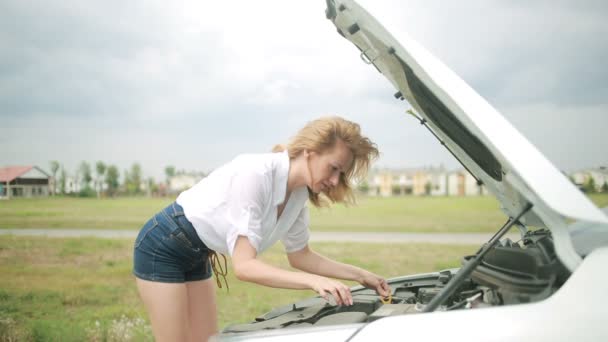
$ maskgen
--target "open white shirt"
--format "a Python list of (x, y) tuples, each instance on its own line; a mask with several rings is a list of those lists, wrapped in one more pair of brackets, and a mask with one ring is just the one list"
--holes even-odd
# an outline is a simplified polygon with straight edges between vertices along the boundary
[(278, 207), (285, 199), (290, 160), (287, 151), (277, 153), (255, 154), (246, 154), (238, 156), (230, 162), (215, 170), (197, 184), (179, 195), (176, 202), (183, 207), (185, 216), (193, 225), (202, 241), (211, 249), (220, 253), (232, 255), (237, 237), (246, 236), (259, 254), (281, 239), (288, 253), (298, 251), (307, 245), (309, 237), (308, 223), (309, 217), (306, 202), (308, 198), (308, 192), (306, 186), (293, 190), (278, 220), (277, 219)]

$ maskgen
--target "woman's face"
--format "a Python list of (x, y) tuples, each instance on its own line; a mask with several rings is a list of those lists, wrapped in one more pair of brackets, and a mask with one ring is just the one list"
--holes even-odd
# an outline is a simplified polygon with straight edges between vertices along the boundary
[(337, 141), (333, 148), (320, 153), (314, 152), (309, 152), (308, 165), (310, 177), (308, 187), (315, 193), (326, 192), (331, 188), (337, 186), (339, 182), (341, 174), (345, 173), (351, 166), (353, 159), (352, 151), (340, 140)]

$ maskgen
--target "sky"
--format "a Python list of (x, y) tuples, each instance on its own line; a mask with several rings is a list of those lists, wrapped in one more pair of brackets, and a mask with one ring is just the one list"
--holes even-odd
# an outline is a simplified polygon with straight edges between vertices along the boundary
[[(122, 172), (136, 162), (142, 166), (144, 176), (164, 180), (164, 168), (170, 164), (179, 170), (208, 172), (242, 153), (268, 152), (276, 143), (284, 143), (307, 122), (323, 115), (339, 115), (359, 123), (364, 134), (377, 143), (382, 155), (374, 167), (407, 168), (442, 165), (451, 170), (460, 165), (425, 129), (404, 112), (410, 106), (393, 98), (396, 89), (372, 67), (362, 62), (355, 46), (337, 34), (334, 25), (325, 18), (325, 1), (244, 1), (149, 1), (4, 0), (0, 2), (0, 165), (36, 165), (50, 172), (49, 161), (57, 160), (73, 175), (81, 162), (115, 164)], [(362, 0), (358, 3), (377, 18), (396, 39), (407, 34), (435, 55), (497, 109), (557, 167), (567, 172), (608, 164), (608, 67), (608, 1), (516, 1)]]

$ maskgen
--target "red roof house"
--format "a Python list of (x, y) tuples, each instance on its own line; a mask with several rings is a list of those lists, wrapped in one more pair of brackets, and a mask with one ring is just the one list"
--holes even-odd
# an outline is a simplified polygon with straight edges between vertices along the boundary
[(50, 175), (37, 166), (10, 166), (6, 167), (0, 167), (0, 198), (21, 197), (28, 197), (49, 196), (49, 189)]

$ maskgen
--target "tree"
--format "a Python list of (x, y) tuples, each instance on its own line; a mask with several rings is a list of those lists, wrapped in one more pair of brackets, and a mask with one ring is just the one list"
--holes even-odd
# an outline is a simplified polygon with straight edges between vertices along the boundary
[(126, 173), (125, 178), (126, 186), (128, 194), (139, 194), (141, 191), (141, 181), (142, 183), (141, 166), (137, 163), (132, 165), (130, 172)]
[(393, 196), (397, 196), (402, 194), (402, 190), (400, 185), (396, 184), (393, 184), (391, 187), (391, 192)]
[(155, 183), (155, 181), (153, 177), (149, 177), (147, 180), (147, 185), (146, 189), (147, 193), (147, 196), (150, 197), (154, 194), (158, 192), (158, 187)]
[(130, 171), (131, 179), (131, 185), (133, 188), (133, 193), (137, 194), (141, 193), (141, 166), (137, 163), (136, 163), (131, 166), (131, 173)]
[(106, 171), (106, 165), (102, 161), (98, 161), (96, 164), (97, 181), (96, 182), (97, 197), (100, 198), (100, 194), (102, 189), (103, 189), (103, 177)]
[(608, 181), (605, 181), (602, 187), (602, 192), (604, 193), (608, 192)]
[(84, 184), (84, 189), (81, 190), (89, 190), (90, 188), (90, 182), (92, 181), (91, 168), (89, 163), (85, 161), (82, 161), (79, 167), (79, 173), (81, 177), (81, 179)]
[(53, 196), (56, 195), (57, 183), (56, 185), (57, 181), (56, 175), (58, 170), (59, 170), (60, 166), (59, 162), (55, 160), (51, 161), (50, 162), (50, 166), (53, 177), (53, 181), (52, 183), (53, 185), (51, 190)]
[(107, 168), (106, 173), (105, 180), (108, 186), (108, 192), (110, 196), (114, 196), (116, 193), (118, 189), (119, 185), (119, 172), (117, 167), (113, 165), (109, 165)]
[(60, 192), (63, 194), (65, 194), (66, 188), (65, 190), (66, 185), (66, 181), (67, 175), (65, 170), (63, 166), (61, 166), (60, 178), (59, 182), (60, 186)]
[(166, 178), (166, 183), (169, 184), (169, 180), (174, 176), (175, 176), (175, 167), (173, 166), (169, 166), (165, 167), (165, 172), (167, 179)]
[(124, 171), (124, 177), (123, 175), (124, 180), (123, 185), (123, 189), (122, 189), (124, 193), (129, 194), (130, 192), (130, 176), (129, 171), (130, 170), (126, 169)]
[(585, 192), (589, 193), (593, 193), (597, 191), (596, 190), (595, 182), (594, 178), (590, 176), (584, 187)]
[(369, 191), (369, 184), (365, 181), (361, 181), (363, 182), (359, 183), (358, 187), (357, 187), (360, 192), (364, 194), (367, 194)]
[(431, 182), (426, 182), (424, 187), (425, 191), (425, 195), (429, 195), (431, 194), (431, 190), (432, 186)]

